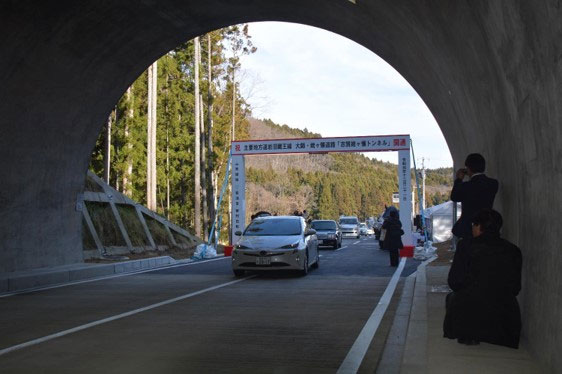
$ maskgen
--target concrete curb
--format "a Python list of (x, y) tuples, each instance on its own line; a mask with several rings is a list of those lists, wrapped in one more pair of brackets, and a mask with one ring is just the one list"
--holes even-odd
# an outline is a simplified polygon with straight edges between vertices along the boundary
[(377, 366), (376, 374), (399, 374), (401, 366), (408, 327), (412, 305), (412, 301), (414, 294), (415, 281), (416, 281), (415, 272), (405, 279), (400, 300), (393, 320), (391, 328), (387, 337), (382, 355), (380, 361)]
[(426, 271), (426, 266), (438, 257), (435, 256), (421, 263), (416, 272), (416, 279), (412, 301), (406, 338), (400, 373), (407, 374), (411, 373), (424, 374), (428, 372), (428, 359), (427, 355), (428, 331), (427, 308), (427, 294)]
[(148, 270), (190, 261), (178, 261), (169, 256), (156, 257), (108, 264), (80, 264), (56, 268), (42, 269), (21, 273), (4, 274), (0, 278), (0, 296), (5, 293), (31, 291), (38, 288), (50, 286), (60, 285), (71, 282), (86, 280), (91, 280), (102, 277), (137, 272), (137, 271)]

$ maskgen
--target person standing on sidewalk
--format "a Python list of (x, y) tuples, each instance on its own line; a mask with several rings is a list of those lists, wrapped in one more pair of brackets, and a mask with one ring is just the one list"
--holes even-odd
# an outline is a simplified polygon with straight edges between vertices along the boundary
[[(467, 156), (465, 163), (466, 168), (459, 169), (456, 174), (456, 179), (450, 197), (453, 202), (461, 202), (462, 206), (462, 211), (461, 216), (453, 227), (452, 231), (455, 236), (461, 238), (469, 238), (472, 236), (471, 225), (471, 220), (476, 213), (483, 209), (492, 209), (495, 197), (498, 190), (498, 180), (488, 177), (484, 174), (486, 161), (481, 154), (474, 153)], [(463, 180), (467, 175), (471, 180), (464, 182)]]
[(472, 222), (472, 238), (460, 241), (448, 276), (448, 283), (453, 292), (448, 294), (446, 300), (446, 313), (444, 323), (444, 337), (457, 340), (461, 344), (474, 345), (483, 342), (517, 348), (519, 344), (521, 325), (520, 309), (516, 297), (521, 289), (522, 256), (519, 247), (500, 237), (500, 231), (503, 221), (501, 215), (496, 210), (486, 209), (477, 213)]
[(382, 226), (386, 233), (384, 238), (383, 247), (384, 249), (389, 251), (390, 261), (390, 265), (397, 268), (399, 261), (399, 249), (403, 248), (403, 244), (401, 240), (401, 237), (404, 233), (401, 222), (400, 223), (398, 212), (394, 210), (390, 212), (389, 217), (385, 221)]

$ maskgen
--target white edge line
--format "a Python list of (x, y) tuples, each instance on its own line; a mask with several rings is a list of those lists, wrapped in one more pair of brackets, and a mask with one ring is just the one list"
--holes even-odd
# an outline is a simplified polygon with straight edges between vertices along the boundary
[(357, 373), (372, 340), (377, 330), (390, 302), (403, 269), (407, 258), (402, 257), (399, 265), (392, 277), (376, 307), (364, 326), (350, 350), (336, 373), (340, 374)]
[[(10, 293), (0, 294), (0, 298), (3, 298), (21, 294), (53, 289), (74, 285), (99, 281), (132, 275), (168, 269), (205, 263), (230, 258), (229, 256), (228, 256), (209, 259), (176, 264), (166, 265), (154, 268), (116, 274), (76, 281), (73, 281), (65, 283), (48, 286), (42, 286), (24, 289)], [(118, 262), (113, 265), (119, 264)]]
[(347, 246), (344, 246), (339, 248), (335, 251), (339, 251), (339, 250), (347, 248)]
[(177, 297), (130, 311), (95, 321), (79, 326), (52, 334), (16, 345), (0, 350), (0, 356), (4, 355), (11, 352), (42, 343), (50, 340), (68, 335), (77, 332), (93, 327), (120, 319), (146, 311), (173, 303), (224, 287), (238, 283), (256, 276), (255, 274), (244, 278), (232, 281), (214, 286)]

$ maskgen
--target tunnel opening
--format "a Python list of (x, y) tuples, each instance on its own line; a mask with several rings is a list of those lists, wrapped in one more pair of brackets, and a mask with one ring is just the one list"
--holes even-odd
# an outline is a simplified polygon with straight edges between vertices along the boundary
[(496, 175), (502, 184), (497, 206), (506, 218), (504, 235), (521, 246), (524, 254), (523, 310), (524, 333), (531, 343), (532, 351), (553, 372), (561, 363), (554, 347), (560, 346), (558, 306), (560, 302), (557, 265), (562, 264), (557, 234), (543, 222), (556, 222), (562, 211), (556, 191), (562, 180), (559, 163), (561, 157), (560, 64), (560, 10), (555, 2), (538, 2), (533, 4), (460, 2), (444, 4), (346, 1), (334, 0), (318, 5), (317, 1), (257, 2), (244, 0), (230, 4), (223, 1), (185, 2), (166, 0), (157, 3), (143, 3), (133, 9), (107, 3), (89, 4), (86, 12), (81, 4), (62, 3), (56, 6), (39, 2), (6, 4), (0, 29), (9, 37), (1, 49), (6, 57), (0, 64), (6, 73), (0, 106), (3, 135), (0, 139), (1, 160), (7, 175), (2, 192), (0, 271), (6, 273), (81, 262), (80, 229), (82, 218), (76, 204), (83, 187), (91, 148), (110, 109), (135, 78), (156, 58), (180, 43), (204, 32), (235, 23), (268, 20), (299, 22), (331, 30), (358, 42), (382, 57), (398, 70), (423, 97), (446, 137), (455, 162), (461, 162), (466, 154), (476, 151), (490, 156), (490, 174)]
[[(89, 169), (119, 192), (143, 204), (148, 202), (149, 157), (151, 112), (155, 113), (156, 133), (157, 205), (151, 209), (176, 224), (195, 232), (194, 200), (195, 172), (200, 174), (200, 230), (198, 236), (206, 239), (214, 220), (211, 214), (215, 209), (230, 143), (234, 135), (241, 140), (272, 134), (276, 137), (314, 136), (312, 129), (323, 128), (323, 134), (367, 134), (375, 130), (385, 132), (414, 131), (419, 153), (427, 152), (425, 159), (438, 166), (451, 166), (450, 153), (434, 119), (415, 91), (392, 67), (370, 51), (341, 36), (313, 27), (289, 23), (266, 22), (231, 26), (202, 35), (197, 39), (182, 43), (156, 61), (127, 88), (108, 116), (92, 153)], [(265, 210), (288, 214), (296, 210), (308, 209), (317, 218), (336, 218), (341, 214), (358, 215), (363, 220), (380, 215), (391, 202), (391, 194), (397, 191), (395, 157), (371, 161), (363, 156), (351, 154), (335, 158), (328, 156), (297, 156), (297, 164), (283, 156), (274, 156), (271, 161), (249, 159), (249, 208), (245, 218), (247, 223), (253, 211)], [(274, 116), (265, 112), (259, 101), (264, 101), (263, 94), (255, 92), (266, 67), (267, 78), (278, 95), (264, 100), (280, 100), (284, 103)], [(306, 120), (311, 130), (276, 125), (271, 119), (261, 120), (251, 117), (258, 107), (264, 117), (283, 118), (279, 111), (299, 113), (303, 119), (295, 122), (300, 124)], [(430, 179), (426, 196), (430, 206), (447, 200), (449, 182), (443, 182), (445, 168), (434, 171), (441, 175), (439, 184)], [(219, 240), (227, 245), (233, 231), (228, 210), (224, 209), (220, 218), (224, 223)], [(140, 228), (130, 238), (134, 247), (151, 246)], [(289, 46), (280, 42), (281, 35), (293, 40), (300, 36), (299, 43), (291, 42), (294, 56), (307, 55), (299, 61), (287, 56)], [(311, 101), (296, 109), (296, 102), (287, 100), (296, 89), (290, 86), (302, 88), (298, 101)], [(195, 87), (195, 63), (198, 67), (199, 88)], [(343, 171), (355, 164), (362, 164), (351, 173)], [(252, 32), (254, 26), (259, 28), (258, 42)], [(337, 103), (339, 116), (330, 120)], [(194, 166), (196, 156), (200, 161), (199, 172)], [(122, 218), (126, 226), (139, 225)], [(255, 49), (266, 57), (254, 58)], [(310, 112), (319, 113), (319, 118), (312, 120)], [(225, 206), (230, 205), (230, 196), (226, 196)], [(154, 85), (149, 75), (157, 75)], [(84, 240), (89, 239), (90, 233), (83, 233)], [(307, 83), (298, 81), (308, 75)], [(174, 245), (168, 241), (160, 242), (167, 246)], [(339, 86), (338, 92), (327, 88)], [(268, 45), (260, 52), (262, 42)], [(440, 153), (434, 152), (440, 147), (445, 149)], [(196, 146), (201, 151), (194, 157)], [(346, 59), (337, 59), (344, 52)], [(328, 205), (326, 199), (337, 201)], [(245, 64), (254, 67), (247, 71)], [(361, 186), (354, 191), (351, 185)], [(279, 88), (280, 79), (285, 86)], [(200, 100), (195, 100), (195, 90)], [(155, 93), (151, 99), (151, 88)]]

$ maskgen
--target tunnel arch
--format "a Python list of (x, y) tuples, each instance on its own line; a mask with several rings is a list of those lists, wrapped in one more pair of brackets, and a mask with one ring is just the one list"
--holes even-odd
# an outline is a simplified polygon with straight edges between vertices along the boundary
[(153, 61), (185, 40), (214, 29), (242, 22), (279, 21), (307, 24), (340, 34), (372, 50), (402, 74), (425, 102), (439, 124), (457, 166), (468, 152), (481, 152), (489, 159), (489, 173), (502, 182), (496, 205), (505, 216), (505, 235), (521, 246), (525, 257), (523, 295), (524, 331), (534, 351), (548, 368), (560, 367), (562, 360), (553, 350), (562, 345), (562, 337), (554, 332), (562, 330), (562, 317), (556, 313), (562, 306), (558, 269), (562, 264), (558, 235), (544, 222), (556, 222), (562, 213), (558, 191), (562, 185), (562, 99), (562, 9), (556, 1), (527, 2), (521, 1), (457, 1), (453, 2), (407, 1), (289, 0), (285, 1), (167, 0), (134, 2), (9, 1), (0, 5), (0, 32), (8, 37), (0, 44), (3, 83), (0, 87), (0, 129), (0, 164), (5, 173), (0, 194), (0, 273), (81, 262), (80, 215), (76, 207), (93, 145), (106, 115), (131, 82)]

